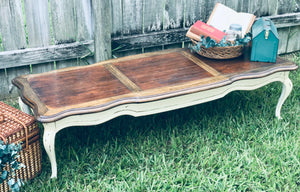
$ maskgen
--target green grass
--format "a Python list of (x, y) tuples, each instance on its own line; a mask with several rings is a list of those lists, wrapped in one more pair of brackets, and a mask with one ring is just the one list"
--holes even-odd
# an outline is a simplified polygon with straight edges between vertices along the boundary
[[(299, 70), (290, 74), (294, 87), (293, 91), (284, 104), (281, 112), (283, 119), (279, 121), (275, 117), (275, 109), (281, 90), (281, 84), (276, 82), (254, 91), (239, 91), (233, 92), (221, 99), (207, 103), (187, 108), (155, 115), (137, 118), (128, 116), (122, 116), (98, 126), (90, 127), (74, 127), (65, 129), (58, 133), (56, 139), (56, 151), (58, 166), (58, 179), (50, 180), (50, 164), (46, 155), (43, 150), (43, 169), (41, 174), (23, 187), (23, 191), (299, 191), (300, 187), (300, 77)], [(300, 65), (300, 55), (293, 59)], [(16, 103), (12, 99), (11, 103)]]

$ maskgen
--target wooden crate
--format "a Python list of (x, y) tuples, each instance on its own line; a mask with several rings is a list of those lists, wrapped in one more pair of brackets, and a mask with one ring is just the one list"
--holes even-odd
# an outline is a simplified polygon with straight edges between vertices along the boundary
[[(20, 156), (17, 160), (26, 166), (16, 171), (15, 180), (22, 179), (22, 181), (26, 181), (31, 179), (38, 175), (41, 171), (41, 158), (40, 135), (39, 136), (40, 131), (38, 125), (34, 118), (31, 116), (0, 101), (0, 115), (2, 116), (4, 121), (0, 121), (0, 135), (5, 138), (7, 142), (12, 143), (22, 142), (22, 149), (20, 152)], [(0, 185), (0, 191), (9, 191), (9, 187), (6, 181)]]

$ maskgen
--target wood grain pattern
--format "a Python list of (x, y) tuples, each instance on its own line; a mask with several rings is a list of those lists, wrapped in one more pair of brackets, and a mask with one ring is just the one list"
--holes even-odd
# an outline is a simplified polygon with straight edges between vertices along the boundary
[(137, 91), (141, 91), (141, 89), (134, 83), (125, 75), (114, 66), (115, 65), (109, 64), (104, 64), (105, 68), (112, 74), (120, 81), (129, 89), (132, 91), (137, 92)]
[(42, 102), (50, 109), (68, 106), (71, 106), (78, 103), (84, 103), (105, 98), (108, 98), (125, 94), (130, 92), (130, 90), (114, 77), (110, 72), (106, 70), (104, 66), (98, 66), (97, 68), (93, 67), (88, 68), (76, 69), (59, 73), (48, 74), (40, 76), (36, 76), (28, 78), (28, 81), (31, 87), (36, 93)]
[[(28, 38), (28, 48), (47, 47), (52, 44), (51, 39), (50, 21), (49, 16), (49, 5), (47, 0), (42, 0), (38, 1), (34, 0), (24, 0), (24, 9), (26, 21), (26, 26)], [(36, 57), (33, 55), (37, 52), (29, 52), (33, 59), (28, 63), (26, 59), (22, 55), (10, 53), (6, 60), (0, 57), (3, 62), (8, 62), (4, 64), (7, 68), (12, 67), (11, 60), (15, 60), (17, 64), (33, 65), (35, 61), (40, 60), (37, 58), (48, 58), (41, 55), (38, 55), (41, 57)], [(39, 65), (31, 66), (32, 73), (39, 73), (49, 71), (54, 69), (53, 61), (47, 61), (44, 63), (40, 61)], [(22, 59), (18, 61), (18, 58)], [(32, 49), (27, 49), (28, 51)]]
[(185, 6), (184, 5), (185, 1), (183, 0), (165, 0), (164, 15), (164, 29), (170, 29), (181, 28), (183, 27), (184, 9)]
[(143, 25), (144, 31), (145, 33), (161, 31), (163, 28), (163, 23), (164, 5), (164, 1), (152, 0), (145, 0), (144, 3), (145, 3), (144, 8), (144, 27)]
[[(1, 47), (1, 53), (8, 51), (16, 50), (21, 49), (25, 49), (27, 46), (26, 38), (24, 21), (22, 7), (22, 1), (0, 0), (0, 25)], [(10, 95), (17, 95), (17, 91), (14, 86), (11, 85), (11, 80), (17, 76), (30, 73), (30, 70), (28, 66), (24, 67), (22, 67), (6, 69), (7, 70), (2, 70), (1, 74), (3, 74), (0, 79), (0, 97)], [(15, 62), (12, 59), (11, 64)], [(1, 60), (0, 58), (0, 68), (1, 66)]]
[(111, 20), (111, 1), (107, 0), (102, 0), (100, 1), (96, 0), (92, 0), (92, 7), (93, 15), (92, 15), (94, 39), (94, 48), (95, 52), (94, 56), (95, 62), (100, 62), (98, 61), (106, 60), (111, 58), (111, 31), (112, 27)]
[(76, 27), (76, 39), (77, 41), (81, 41), (92, 40), (93, 38), (92, 18), (92, 8), (91, 1), (89, 0), (75, 0), (75, 7)]
[(214, 76), (220, 76), (221, 74), (213, 68), (208, 65), (200, 59), (199, 58), (192, 55), (192, 54), (185, 51), (180, 52), (186, 57), (201, 67), (201, 68), (205, 70)]
[(42, 46), (42, 47), (51, 45), (51, 38), (50, 27), (49, 12), (48, 1), (46, 0), (38, 0), (40, 1), (32, 0), (24, 0), (24, 9), (26, 20), (27, 31), (28, 37), (28, 43), (30, 48), (33, 48)]
[[(148, 102), (211, 89), (230, 84), (238, 80), (264, 77), (279, 71), (288, 71), (297, 69), (297, 65), (279, 58), (277, 63), (250, 62), (246, 57), (240, 57), (236, 59), (226, 60), (212, 60), (203, 58), (195, 54), (190, 54), (189, 50), (181, 49), (176, 49), (144, 54), (105, 61), (89, 66), (68, 68), (42, 74), (28, 75), (14, 79), (13, 83), (20, 88), (23, 100), (33, 106), (35, 112), (35, 116), (41, 121), (60, 119), (69, 115), (80, 114), (102, 111), (122, 104)], [(219, 73), (213, 75), (201, 67), (203, 66), (196, 63), (200, 61)], [(39, 106), (45, 106), (47, 111), (39, 109)], [(128, 89), (127, 87), (134, 86)]]
[(145, 90), (173, 85), (204, 78), (213, 76), (198, 66), (193, 62), (189, 59), (181, 56), (180, 52), (175, 52), (171, 53), (160, 55), (139, 59), (134, 59), (129, 62), (118, 62), (114, 64), (119, 70), (133, 81), (137, 85), (143, 90)]

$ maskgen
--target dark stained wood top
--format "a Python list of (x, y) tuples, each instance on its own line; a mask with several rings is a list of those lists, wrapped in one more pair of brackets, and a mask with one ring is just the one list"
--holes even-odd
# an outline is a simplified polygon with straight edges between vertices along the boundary
[(201, 57), (195, 53), (191, 53), (188, 49), (172, 49), (163, 51), (143, 54), (109, 60), (87, 66), (75, 67), (62, 69), (40, 74), (25, 75), (15, 78), (12, 83), (20, 89), (22, 100), (27, 104), (33, 108), (35, 116), (40, 122), (51, 122), (70, 115), (102, 111), (115, 106), (128, 103), (139, 103), (162, 99), (196, 92), (226, 85), (241, 79), (257, 78), (266, 76), (279, 71), (288, 71), (297, 69), (297, 65), (291, 62), (286, 61), (278, 57), (276, 63), (250, 62), (247, 55), (234, 59), (228, 60), (214, 60)]

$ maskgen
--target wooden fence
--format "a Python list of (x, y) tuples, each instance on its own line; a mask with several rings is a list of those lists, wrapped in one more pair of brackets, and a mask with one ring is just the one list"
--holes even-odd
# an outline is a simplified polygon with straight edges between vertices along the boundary
[(269, 16), (278, 28), (280, 38), (279, 53), (285, 53), (300, 50), (300, 0), (189, 0), (62, 0), (0, 0), (0, 99), (16, 93), (16, 88), (10, 83), (13, 78), (20, 75), (32, 73), (39, 73), (69, 66), (84, 65), (115, 57), (176, 47), (184, 47), (190, 42), (185, 36), (187, 29), (197, 20), (206, 21), (216, 2), (220, 2), (240, 12), (249, 12), (254, 14), (258, 17), (263, 16)]

